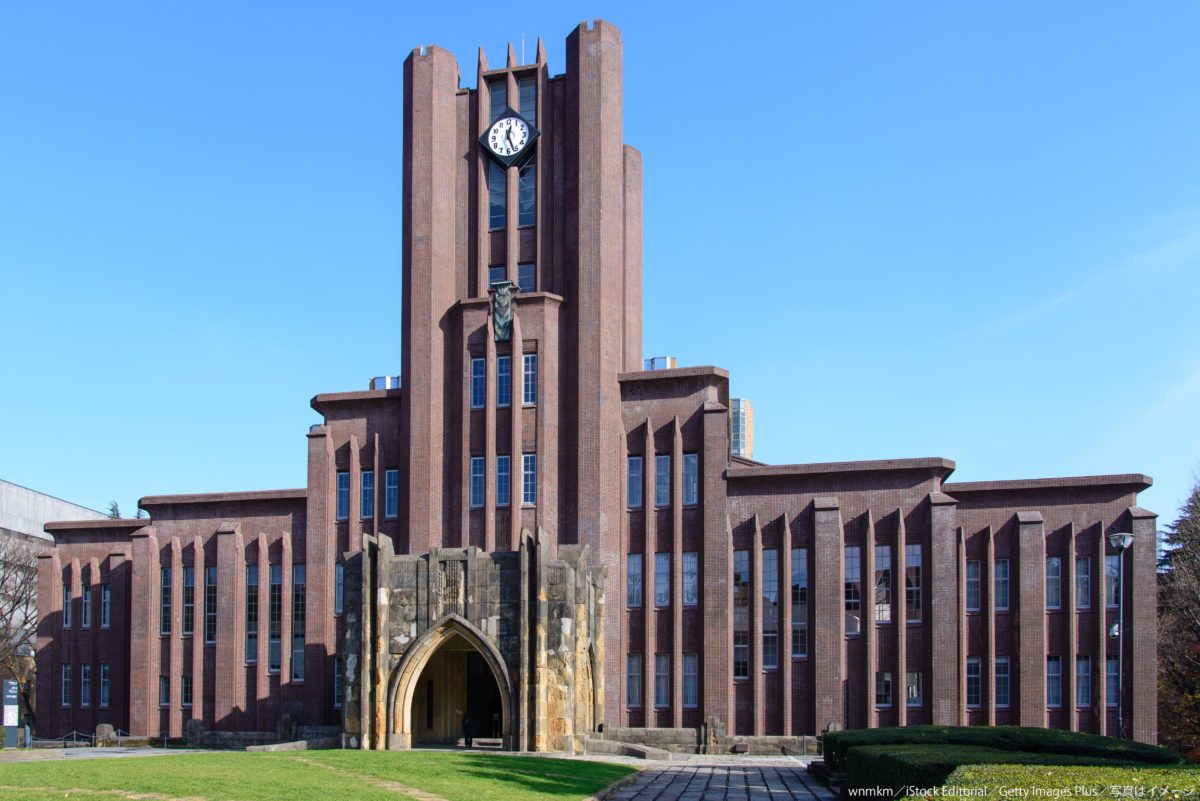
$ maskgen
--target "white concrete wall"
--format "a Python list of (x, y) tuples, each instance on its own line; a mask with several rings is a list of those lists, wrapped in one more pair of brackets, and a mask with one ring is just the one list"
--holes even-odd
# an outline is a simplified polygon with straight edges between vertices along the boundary
[(105, 519), (104, 514), (0, 479), (0, 527), (29, 535), (50, 539), (43, 529), (46, 522), (54, 521)]

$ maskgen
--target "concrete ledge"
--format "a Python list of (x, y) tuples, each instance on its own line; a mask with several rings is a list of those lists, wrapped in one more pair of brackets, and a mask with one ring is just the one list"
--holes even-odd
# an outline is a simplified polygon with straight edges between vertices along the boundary
[(273, 752), (296, 751), (341, 749), (341, 743), (340, 738), (322, 738), (311, 740), (303, 740), (263, 745), (255, 745), (247, 746), (245, 750), (249, 752)]
[(591, 755), (609, 755), (630, 757), (651, 760), (669, 761), (672, 757), (672, 752), (654, 747), (611, 740), (605, 740), (590, 738), (584, 738), (584, 753)]

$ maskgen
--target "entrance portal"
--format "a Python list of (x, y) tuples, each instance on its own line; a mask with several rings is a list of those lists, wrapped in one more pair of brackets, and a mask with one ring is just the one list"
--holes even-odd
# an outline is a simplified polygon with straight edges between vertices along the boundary
[(412, 744), (453, 744), (462, 739), (464, 718), (470, 717), (475, 739), (501, 738), (503, 732), (502, 721), (503, 709), (500, 689), (487, 662), (472, 643), (456, 633), (448, 638), (428, 660), (418, 680), (411, 711)]

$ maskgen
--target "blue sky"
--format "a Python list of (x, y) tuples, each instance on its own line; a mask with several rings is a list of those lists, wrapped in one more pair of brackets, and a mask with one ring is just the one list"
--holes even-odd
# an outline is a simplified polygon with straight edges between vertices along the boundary
[(565, 3), (9, 3), (0, 5), (0, 298), (3, 310), (0, 477), (103, 510), (112, 498), (130, 515), (140, 495), (303, 486), (312, 394), (365, 388), (369, 376), (400, 371), (402, 61), (412, 47), (436, 42), (458, 55), (465, 85), (473, 84), (476, 47), (500, 63), (507, 41), (544, 39), (553, 73), (564, 70), (564, 37), (583, 18), (604, 17), (622, 28), (625, 51), (625, 134), (645, 159), (645, 352), (729, 368), (733, 392), (754, 401), (758, 458), (776, 463), (938, 455), (957, 460), (956, 481), (1141, 471), (1156, 479), (1141, 504), (1172, 520), (1200, 465), (1200, 102), (1200, 4), (1184, 0), (1136, 4), (1088, 2)]

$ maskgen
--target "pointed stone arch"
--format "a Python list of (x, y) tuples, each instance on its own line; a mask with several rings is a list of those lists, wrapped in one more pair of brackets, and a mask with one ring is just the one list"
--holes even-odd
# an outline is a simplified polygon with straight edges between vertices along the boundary
[(511, 750), (515, 747), (513, 724), (513, 687), (506, 664), (497, 648), (483, 632), (458, 614), (450, 613), (445, 615), (423, 632), (409, 648), (389, 678), (386, 710), (387, 732), (387, 749), (406, 749), (412, 746), (412, 705), (418, 682), (431, 657), (448, 641), (457, 635), (476, 649), (489, 667), (500, 691), (502, 710), (502, 738), (505, 748)]

